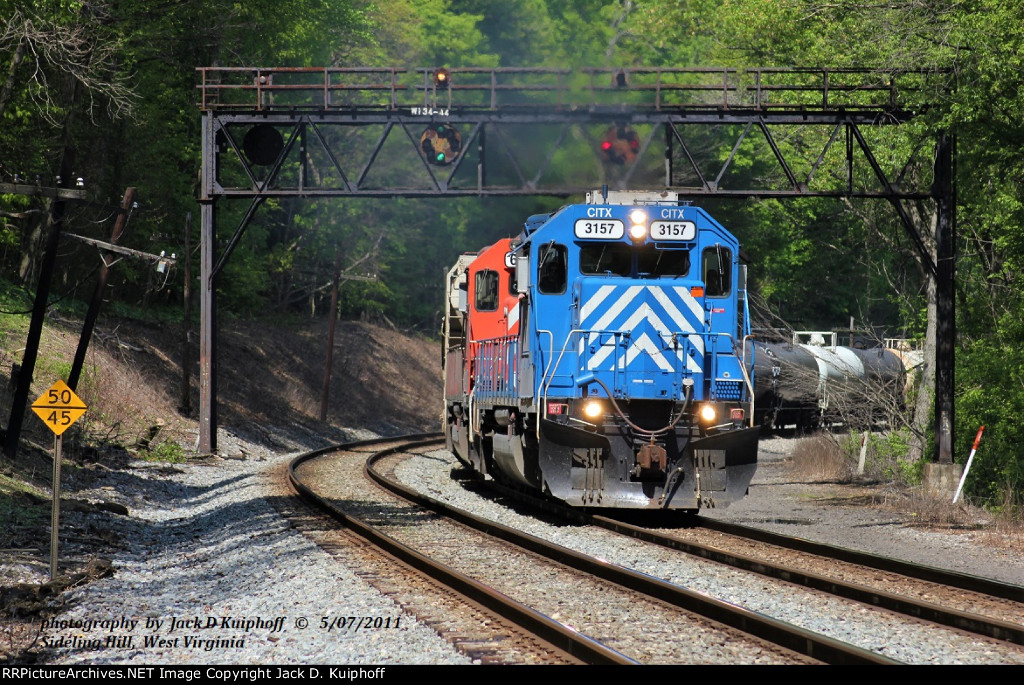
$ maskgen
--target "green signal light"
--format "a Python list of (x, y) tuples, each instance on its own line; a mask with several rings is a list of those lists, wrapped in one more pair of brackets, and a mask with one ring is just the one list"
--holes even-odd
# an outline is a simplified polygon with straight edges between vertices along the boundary
[(425, 159), (428, 163), (440, 166), (447, 166), (457, 159), (462, 148), (461, 134), (451, 124), (443, 123), (435, 123), (424, 129), (420, 137), (420, 149)]

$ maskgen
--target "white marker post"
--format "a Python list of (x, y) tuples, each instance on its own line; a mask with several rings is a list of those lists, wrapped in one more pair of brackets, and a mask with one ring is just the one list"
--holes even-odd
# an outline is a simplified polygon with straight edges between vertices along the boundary
[(62, 434), (84, 414), (87, 408), (83, 401), (77, 396), (63, 380), (59, 380), (32, 405), (32, 409), (55, 434), (53, 478), (53, 497), (51, 523), (50, 576), (52, 581), (56, 576), (58, 568), (57, 558), (60, 502), (60, 474), (62, 455)]
[(864, 472), (869, 433), (868, 431), (863, 431), (861, 438), (861, 444), (858, 463), (857, 472), (858, 475), (863, 475)]
[(971, 467), (972, 462), (981, 440), (984, 429), (984, 426), (981, 426), (976, 436), (971, 452), (952, 502), (955, 504), (958, 500), (961, 493), (968, 473)]

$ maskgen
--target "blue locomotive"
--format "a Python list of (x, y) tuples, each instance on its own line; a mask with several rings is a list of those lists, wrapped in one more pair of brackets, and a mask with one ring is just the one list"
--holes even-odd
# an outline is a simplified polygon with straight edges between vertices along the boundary
[(743, 350), (748, 331), (744, 270), (740, 264), (738, 240), (701, 208), (681, 203), (673, 192), (588, 192), (586, 203), (566, 206), (554, 213), (530, 217), (518, 238), (504, 239), (478, 253), (462, 255), (448, 274), (444, 343), (445, 403), (444, 430), (449, 448), (466, 466), (505, 482), (541, 492), (574, 506), (601, 508), (659, 508), (689, 510), (723, 506), (744, 496), (756, 467), (759, 428), (752, 427), (752, 359), (744, 359)]

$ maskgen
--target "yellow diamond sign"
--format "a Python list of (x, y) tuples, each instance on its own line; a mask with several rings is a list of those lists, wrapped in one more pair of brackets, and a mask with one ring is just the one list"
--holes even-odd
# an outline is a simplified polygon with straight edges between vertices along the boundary
[(58, 437), (85, 413), (87, 406), (70, 388), (64, 381), (59, 380), (31, 406), (33, 410)]

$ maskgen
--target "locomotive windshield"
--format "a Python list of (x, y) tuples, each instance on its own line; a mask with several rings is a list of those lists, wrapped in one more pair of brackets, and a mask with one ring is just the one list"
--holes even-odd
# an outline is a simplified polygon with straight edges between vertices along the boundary
[(673, 250), (656, 248), (654, 244), (647, 244), (636, 249), (637, 263), (637, 274), (642, 275), (676, 277), (688, 275), (690, 263), (688, 250)]
[(729, 249), (717, 244), (713, 247), (706, 248), (702, 255), (702, 276), (705, 283), (707, 297), (721, 297), (728, 296), (731, 291), (731, 273), (732, 257)]
[(583, 245), (580, 252), (580, 269), (583, 274), (592, 275), (601, 275), (608, 274), (622, 276), (628, 276), (631, 272), (631, 246), (621, 243), (600, 243)]
[(627, 277), (636, 274), (643, 277), (680, 277), (688, 275), (690, 267), (689, 251), (658, 249), (652, 244), (636, 247), (622, 243), (600, 243), (581, 245), (580, 258), (580, 272), (586, 275), (610, 275)]
[(489, 270), (484, 270), (476, 273), (475, 286), (475, 306), (478, 311), (493, 311), (497, 309), (498, 299), (498, 272)]

